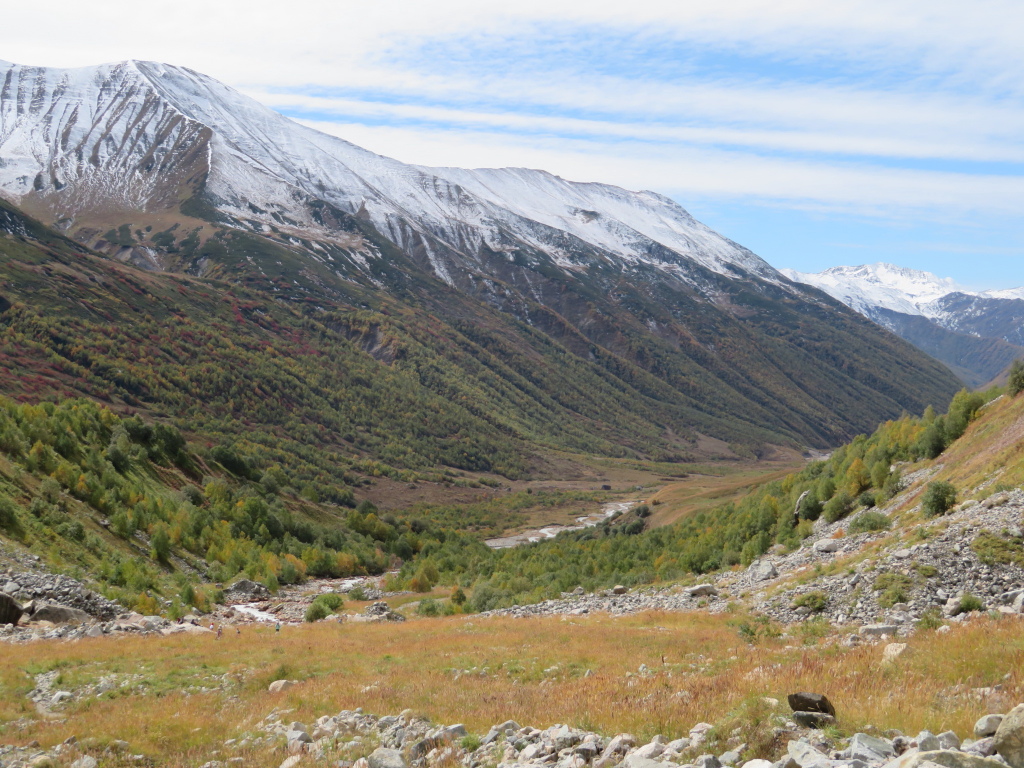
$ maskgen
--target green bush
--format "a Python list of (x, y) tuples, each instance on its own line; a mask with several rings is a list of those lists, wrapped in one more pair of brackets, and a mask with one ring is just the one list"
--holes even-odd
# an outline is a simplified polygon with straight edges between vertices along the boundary
[(959, 613), (966, 613), (980, 611), (984, 610), (984, 604), (982, 600), (973, 594), (965, 593), (961, 598), (959, 602)]
[(877, 599), (880, 606), (884, 608), (890, 608), (897, 603), (906, 602), (911, 598), (909, 592), (913, 585), (913, 581), (910, 577), (900, 573), (889, 572), (878, 575), (874, 583), (874, 589), (880, 592)]
[(307, 609), (304, 616), (304, 620), (309, 623), (317, 622), (327, 617), (331, 612), (325, 605), (314, 601)]
[(840, 491), (825, 504), (823, 511), (823, 515), (826, 521), (830, 523), (835, 522), (843, 518), (852, 511), (854, 504), (852, 497), (845, 491)]
[(866, 508), (872, 508), (876, 506), (876, 497), (875, 493), (869, 490), (861, 493), (857, 500), (860, 505)]
[(944, 515), (956, 503), (956, 491), (953, 485), (945, 481), (936, 481), (929, 484), (922, 500), (922, 508), (925, 515), (929, 517)]
[(854, 534), (886, 530), (891, 527), (891, 521), (884, 513), (874, 510), (866, 510), (858, 515), (851, 521), (848, 531), (850, 534)]
[(418, 603), (417, 610), (418, 614), (426, 616), (437, 616), (442, 613), (440, 604), (434, 598), (425, 598)]
[(1024, 391), (1024, 360), (1016, 360), (1010, 367), (1008, 388), (1010, 395), (1015, 396)]
[(938, 608), (933, 607), (925, 610), (921, 615), (917, 623), (918, 629), (929, 629), (934, 630), (943, 625), (942, 615)]
[(362, 586), (358, 586), (349, 591), (348, 595), (351, 600), (358, 601), (365, 601), (368, 599), (365, 591)]
[(815, 613), (822, 611), (827, 606), (828, 598), (827, 593), (817, 590), (798, 596), (793, 602), (793, 608), (799, 608), (804, 607)]

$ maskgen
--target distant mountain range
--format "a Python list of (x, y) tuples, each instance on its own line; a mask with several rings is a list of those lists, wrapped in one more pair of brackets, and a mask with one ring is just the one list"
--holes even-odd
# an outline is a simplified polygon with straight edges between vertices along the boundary
[[(291, 307), (308, 317), (289, 332), (300, 346), (312, 330), (358, 340), (382, 378), (400, 369), (457, 414), (472, 414), (474, 428), (525, 452), (527, 446), (665, 457), (758, 449), (768, 442), (830, 446), (905, 410), (919, 412), (929, 403), (943, 408), (960, 384), (945, 368), (817, 290), (792, 282), (757, 256), (695, 220), (675, 202), (654, 192), (632, 192), (609, 185), (571, 182), (537, 170), (428, 168), (403, 164), (291, 121), (213, 79), (180, 67), (132, 61), (68, 71), (0, 63), (0, 193), (16, 206), (8, 216), (30, 215), (92, 250), (153, 273), (178, 274), (243, 287), (256, 318), (272, 315), (271, 307)], [(319, 407), (347, 409), (345, 396), (373, 398), (374, 376), (352, 377), (343, 366), (334, 373), (339, 391)], [(198, 307), (162, 281), (163, 312), (220, 322), (211, 302)], [(172, 379), (165, 377), (131, 396), (138, 405), (176, 413), (170, 394), (156, 395)], [(81, 287), (71, 282), (48, 290), (72, 293), (46, 309), (52, 319), (71, 311)], [(373, 454), (354, 426), (338, 449)], [(26, 270), (0, 287), (11, 300), (23, 299)], [(89, 323), (103, 323), (102, 300), (89, 285)], [(146, 307), (125, 296), (121, 314), (128, 322)], [(232, 415), (240, 425), (257, 423), (267, 415), (243, 410)], [(373, 320), (353, 320), (351, 312), (371, 312)]]
[(786, 269), (780, 271), (792, 280), (814, 286), (894, 332), (947, 365), (965, 381), (973, 386), (981, 386), (999, 377), (1013, 360), (1024, 357), (1024, 287), (1005, 290), (974, 291), (958, 285), (949, 278), (941, 278), (931, 273), (882, 263), (869, 265), (833, 267), (820, 273), (804, 273)]

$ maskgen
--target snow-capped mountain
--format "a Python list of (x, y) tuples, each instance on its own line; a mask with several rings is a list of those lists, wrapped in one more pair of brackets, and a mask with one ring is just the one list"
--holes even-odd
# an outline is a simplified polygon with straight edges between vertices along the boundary
[[(971, 384), (983, 384), (994, 378), (1012, 361), (1024, 353), (1024, 288), (978, 291), (959, 286), (952, 279), (939, 277), (929, 272), (910, 269), (884, 263), (867, 265), (834, 267), (819, 273), (802, 273), (788, 268), (780, 271), (792, 280), (814, 286), (894, 332), (946, 363)], [(1007, 346), (987, 343), (979, 355), (978, 344), (970, 339), (1004, 342)]]
[(470, 170), (410, 166), (301, 125), (210, 78), (183, 68), (148, 62), (131, 61), (78, 69), (53, 69), (0, 63), (0, 193), (33, 210), (38, 199), (52, 219), (71, 231), (81, 216), (99, 209), (158, 212), (200, 191), (226, 216), (257, 231), (273, 227), (290, 234), (312, 235), (347, 246), (353, 244), (326, 225), (310, 203), (321, 200), (348, 214), (363, 216), (402, 250), (423, 252), (437, 276), (452, 285), (454, 272), (479, 265), (480, 248), (509, 254), (524, 246), (545, 254), (562, 269), (580, 269), (598, 257), (630, 265), (642, 264), (686, 278), (694, 263), (724, 276), (753, 274), (779, 283), (777, 272), (757, 256), (697, 222), (674, 201), (652, 192), (632, 192), (605, 184), (571, 182), (542, 171), (522, 169)]
[(815, 286), (854, 309), (870, 317), (873, 311), (880, 308), (911, 315), (919, 315), (935, 319), (943, 318), (948, 314), (941, 300), (954, 293), (986, 299), (1005, 300), (1024, 299), (1024, 287), (1012, 289), (976, 291), (960, 286), (950, 278), (943, 278), (929, 272), (901, 267), (883, 262), (869, 265), (833, 267), (819, 273), (804, 273), (789, 269), (780, 270), (785, 276), (794, 281)]
[[(179, 271), (236, 283), (315, 313), (365, 311), (429, 316), (438, 330), (420, 341), (439, 356), (478, 360), (488, 370), (487, 385), (509, 393), (530, 393), (530, 409), (568, 408), (598, 432), (604, 416), (588, 412), (592, 401), (634, 409), (648, 430), (685, 455), (705, 434), (729, 443), (780, 442), (833, 445), (905, 410), (919, 412), (929, 403), (944, 406), (959, 384), (944, 367), (820, 292), (790, 281), (756, 255), (693, 219), (680, 205), (658, 193), (569, 181), (540, 170), (433, 168), (404, 164), (294, 122), (209, 77), (183, 68), (148, 62), (131, 61), (71, 70), (0, 64), (0, 197), (94, 250), (151, 270)], [(370, 327), (351, 332), (370, 354), (394, 363), (396, 356)], [(552, 384), (551, 365), (564, 367), (565, 382)], [(422, 373), (425, 380), (439, 381), (433, 368)], [(341, 321), (322, 316), (325, 327)]]

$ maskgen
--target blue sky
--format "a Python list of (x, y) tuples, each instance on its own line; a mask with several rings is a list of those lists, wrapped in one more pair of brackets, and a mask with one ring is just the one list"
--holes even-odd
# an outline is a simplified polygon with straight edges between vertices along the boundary
[(101, 0), (85, 4), (60, 1), (6, 12), (0, 58), (31, 64), (74, 66), (131, 58), (160, 60), (205, 72), (304, 122), (399, 160), (427, 165), (538, 167), (578, 181), (601, 181), (668, 194), (706, 223), (779, 266), (814, 272), (835, 265), (886, 261), (936, 272), (978, 289), (1024, 285), (1024, 55), (1019, 38), (1024, 25), (1024, 5), (1015, 0), (919, 1), (734, 0), (718, 3), (572, 2), (524, 0), (511, 4), (466, 0), (278, 3), (180, 0), (172, 5)]

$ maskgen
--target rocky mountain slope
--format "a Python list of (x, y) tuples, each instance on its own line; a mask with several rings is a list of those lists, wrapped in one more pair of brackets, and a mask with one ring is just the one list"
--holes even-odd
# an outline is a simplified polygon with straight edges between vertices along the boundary
[[(657, 446), (664, 455), (696, 450), (706, 435), (750, 450), (769, 441), (829, 445), (872, 427), (879, 419), (947, 401), (958, 384), (940, 366), (818, 293), (793, 284), (749, 251), (706, 228), (666, 197), (598, 184), (572, 183), (540, 171), (432, 169), (405, 165), (297, 124), (211, 79), (185, 69), (144, 62), (126, 62), (72, 71), (0, 64), (0, 192), (77, 241), (146, 269), (221, 278), (295, 305), (412, 312), (437, 327), (420, 341), (430, 347), (452, 338), (486, 366), (501, 365), (497, 380), (516, 397), (556, 399), (542, 407), (594, 424), (625, 408), (649, 426), (627, 428), (610, 442)], [(518, 404), (511, 433), (535, 441), (523, 432), (524, 404)], [(389, 366), (394, 352), (376, 351)]]
[(814, 286), (875, 321), (944, 363), (970, 386), (981, 386), (998, 377), (1012, 361), (1024, 355), (1024, 288), (1003, 290), (973, 291), (931, 273), (882, 263), (850, 267), (839, 266), (815, 274), (786, 270), (781, 271), (792, 280)]

